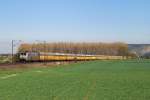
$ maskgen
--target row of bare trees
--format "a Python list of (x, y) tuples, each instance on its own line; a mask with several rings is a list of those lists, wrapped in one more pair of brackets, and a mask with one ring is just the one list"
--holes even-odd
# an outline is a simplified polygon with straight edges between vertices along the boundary
[(73, 43), (63, 42), (60, 42), (56, 43), (47, 43), (25, 44), (25, 43), (20, 45), (19, 49), (17, 50), (20, 52), (32, 51), (33, 52), (44, 52), (61, 53), (65, 53), (82, 54), (88, 54), (92, 55), (90, 54), (97, 55), (115, 55), (126, 56), (128, 53), (128, 45), (124, 43), (118, 43), (120, 42), (116, 43)]

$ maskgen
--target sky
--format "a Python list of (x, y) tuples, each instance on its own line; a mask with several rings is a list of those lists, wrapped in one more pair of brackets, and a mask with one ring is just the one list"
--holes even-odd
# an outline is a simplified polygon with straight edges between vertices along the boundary
[(60, 41), (69, 42), (114, 42), (137, 43), (141, 43), (150, 44), (150, 0), (0, 0), (0, 52), (6, 52), (10, 50), (10, 45), (11, 40), (35, 41), (36, 40), (45, 40), (49, 42), (62, 42)]

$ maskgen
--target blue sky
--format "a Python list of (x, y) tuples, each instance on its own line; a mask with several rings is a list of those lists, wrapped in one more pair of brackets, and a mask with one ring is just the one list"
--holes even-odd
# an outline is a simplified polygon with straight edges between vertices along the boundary
[(85, 41), (92, 42), (114, 42), (119, 41), (129, 43), (150, 43), (150, 0), (0, 0), (0, 41), (9, 41), (13, 39), (19, 40), (30, 41), (36, 40), (59, 41), (76, 41), (87, 42)]

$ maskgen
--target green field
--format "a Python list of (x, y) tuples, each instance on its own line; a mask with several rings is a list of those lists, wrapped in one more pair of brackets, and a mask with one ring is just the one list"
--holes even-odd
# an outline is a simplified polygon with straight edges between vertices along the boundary
[(14, 70), (6, 70), (8, 71), (0, 70), (0, 100), (150, 100), (150, 61), (139, 61), (133, 60), (135, 61), (101, 61), (85, 62), (67, 65), (62, 65), (58, 67), (42, 68), (35, 68), (20, 70), (22, 69)]

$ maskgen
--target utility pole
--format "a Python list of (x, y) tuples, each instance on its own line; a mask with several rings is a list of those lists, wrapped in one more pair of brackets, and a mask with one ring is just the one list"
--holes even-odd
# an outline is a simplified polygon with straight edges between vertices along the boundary
[(46, 41), (42, 41), (44, 42), (44, 65), (46, 65), (46, 54), (47, 56), (46, 51)]
[(13, 48), (14, 44), (14, 40), (12, 40), (12, 63), (14, 63), (14, 55), (13, 53), (14, 49), (13, 51), (14, 47)]
[[(11, 56), (12, 60), (11, 58), (12, 61), (11, 61), (13, 65), (14, 61), (14, 47), (18, 44), (14, 42), (17, 42), (17, 40), (12, 40), (11, 43), (12, 47), (11, 45), (12, 51), (12, 56), (11, 54), (12, 58)], [(20, 41), (22, 40), (18, 40), (18, 43), (22, 42)]]

